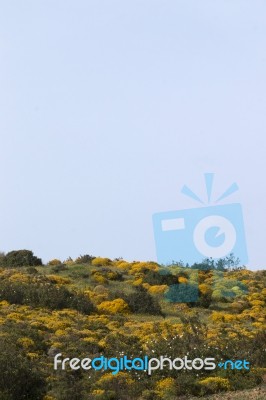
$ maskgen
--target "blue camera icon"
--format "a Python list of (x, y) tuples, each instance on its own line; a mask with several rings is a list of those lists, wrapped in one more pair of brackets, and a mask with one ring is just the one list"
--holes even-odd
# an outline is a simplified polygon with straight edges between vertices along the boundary
[[(204, 258), (211, 258), (215, 260), (225, 257), (232, 253), (238, 258), (242, 264), (246, 263), (248, 259), (243, 218), (242, 208), (239, 203), (231, 203), (233, 204), (218, 205), (173, 211), (156, 213), (153, 216), (153, 224), (155, 241), (158, 263), (167, 265), (181, 260), (185, 263), (192, 264), (200, 261)], [(210, 195), (213, 174), (205, 174), (207, 191)], [(238, 188), (234, 183), (218, 200), (226, 197)], [(191, 190), (184, 186), (182, 192), (195, 199), (200, 200)]]

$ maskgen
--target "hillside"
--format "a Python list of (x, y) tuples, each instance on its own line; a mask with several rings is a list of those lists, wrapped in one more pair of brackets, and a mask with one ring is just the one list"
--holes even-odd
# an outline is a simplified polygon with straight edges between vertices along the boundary
[[(238, 269), (226, 272), (185, 268), (181, 265), (162, 267), (153, 262), (130, 262), (100, 258), (85, 259), (81, 257), (74, 261), (70, 259), (62, 263), (58, 260), (52, 260), (49, 265), (11, 268), (12, 266), (0, 268), (1, 333), (0, 340), (0, 399), (86, 400), (173, 399), (212, 395), (216, 393), (249, 390), (261, 385), (265, 372), (265, 290), (266, 272)], [(197, 369), (155, 369), (150, 374), (141, 370), (124, 371), (115, 374), (110, 370), (72, 370), (67, 366), (65, 370), (60, 369), (54, 370), (54, 356), (59, 353), (68, 358), (123, 357), (134, 358), (163, 356), (171, 359), (187, 357), (192, 360), (196, 358), (214, 358), (218, 362), (229, 360), (246, 360), (251, 368), (217, 368), (213, 370)], [(239, 398), (235, 397), (219, 397), (212, 398)]]

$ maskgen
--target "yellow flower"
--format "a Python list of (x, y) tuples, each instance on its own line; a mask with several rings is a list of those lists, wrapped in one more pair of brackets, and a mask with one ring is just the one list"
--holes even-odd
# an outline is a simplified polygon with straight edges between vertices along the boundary
[(129, 312), (129, 308), (127, 303), (122, 299), (116, 299), (112, 301), (105, 301), (101, 303), (98, 307), (98, 310), (105, 313), (112, 314), (120, 313), (124, 314), (128, 314)]
[(23, 348), (28, 349), (34, 346), (34, 341), (31, 339), (27, 337), (21, 337), (23, 338), (19, 338), (17, 341), (18, 344), (22, 345)]

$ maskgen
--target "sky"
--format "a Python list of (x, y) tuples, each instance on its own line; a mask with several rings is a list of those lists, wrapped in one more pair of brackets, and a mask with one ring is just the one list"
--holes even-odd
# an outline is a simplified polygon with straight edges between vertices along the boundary
[(0, 208), (0, 251), (6, 252), (17, 249), (30, 249), (45, 262), (54, 258), (64, 259), (85, 254), (132, 260), (157, 260), (152, 221), (153, 213), (201, 207), (198, 203), (182, 194), (181, 189), (185, 183), (200, 196), (205, 198), (204, 173), (214, 173), (214, 197), (218, 197), (232, 182), (237, 182), (239, 190), (220, 204), (238, 203), (242, 205), (249, 258), (248, 266), (252, 269), (265, 268), (265, 214), (266, 126), (266, 4), (264, 0), (126, 0), (23, 0), (1, 1), (0, 24), (0, 175), (1, 185)]

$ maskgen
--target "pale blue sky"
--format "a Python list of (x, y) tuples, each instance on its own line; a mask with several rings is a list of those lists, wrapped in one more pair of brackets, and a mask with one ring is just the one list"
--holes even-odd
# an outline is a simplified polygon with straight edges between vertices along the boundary
[(152, 225), (152, 214), (159, 211), (176, 210), (198, 206), (179, 192), (184, 183), (203, 194), (203, 172), (216, 172), (215, 191), (219, 194), (235, 180), (241, 189), (226, 202), (241, 202), (243, 206), (250, 263), (253, 268), (265, 267), (265, 211), (266, 129), (266, 4), (264, 0), (111, 0), (31, 0), (0, 1), (0, 142), (1, 146), (0, 169), (1, 189), (0, 206), (0, 250), (5, 251), (22, 248), (31, 249), (46, 261), (55, 257), (63, 259), (86, 253), (114, 258), (121, 256), (127, 259), (156, 259)]

